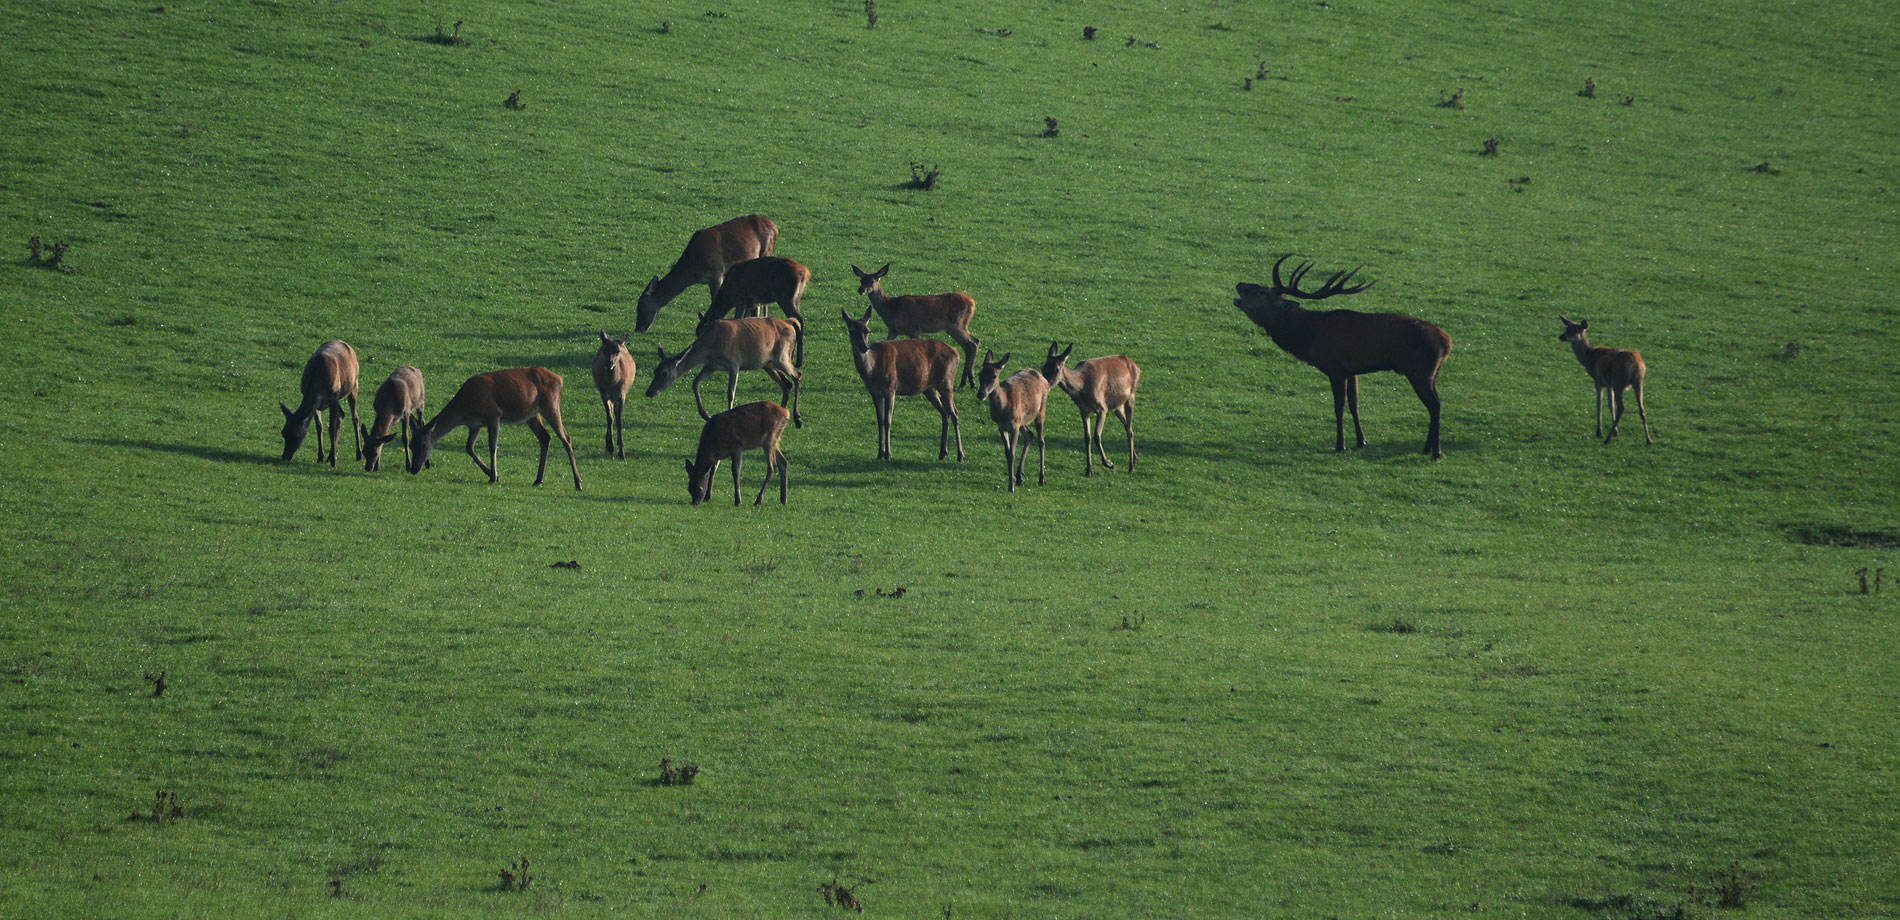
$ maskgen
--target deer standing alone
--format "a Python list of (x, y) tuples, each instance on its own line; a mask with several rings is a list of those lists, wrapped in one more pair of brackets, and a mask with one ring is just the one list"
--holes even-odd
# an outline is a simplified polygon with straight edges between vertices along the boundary
[[(534, 486), (543, 482), (550, 443), (550, 427), (560, 439), (569, 456), (577, 492), (583, 489), (572, 442), (562, 423), (560, 407), (564, 382), (561, 376), (543, 367), (530, 367), (483, 373), (468, 378), (433, 420), (425, 423), (419, 414), (413, 418), (416, 424), (408, 467), (410, 474), (418, 474), (429, 462), (434, 445), (449, 432), (465, 425), (469, 430), (465, 451), (494, 484), (499, 481), (497, 469), (497, 437), (500, 424), (526, 424), (540, 442), (540, 459)], [(489, 461), (485, 465), (473, 448), (478, 432), (484, 428), (488, 433)]]
[(966, 293), (956, 292), (922, 295), (887, 296), (880, 285), (891, 266), (888, 262), (876, 272), (865, 273), (854, 264), (851, 268), (860, 281), (860, 293), (868, 296), (871, 307), (884, 321), (888, 330), (887, 340), (903, 337), (916, 338), (927, 333), (944, 332), (957, 342), (963, 351), (963, 366), (958, 385), (974, 384), (977, 363), (976, 350), (981, 341), (968, 330), (975, 308), (974, 299)]
[(730, 459), (736, 507), (740, 504), (740, 479), (743, 453), (749, 450), (763, 449), (768, 469), (754, 504), (759, 505), (775, 470), (779, 473), (781, 505), (787, 503), (789, 463), (779, 445), (789, 414), (782, 406), (765, 400), (729, 409), (708, 419), (702, 429), (694, 460), (685, 462), (693, 506), (710, 500), (713, 477), (721, 460)]
[(702, 335), (711, 324), (731, 316), (735, 318), (764, 316), (762, 304), (777, 303), (788, 320), (796, 324), (796, 352), (793, 364), (802, 368), (803, 344), (802, 316), (799, 303), (810, 281), (810, 272), (805, 266), (789, 258), (765, 256), (731, 266), (708, 312), (701, 316), (695, 332)]
[(623, 420), (626, 397), (637, 375), (637, 366), (626, 345), (627, 337), (610, 338), (603, 330), (599, 332), (601, 343), (592, 360), (591, 373), (602, 400), (606, 416), (606, 451), (618, 459), (624, 459), (624, 437)]
[(380, 470), (384, 445), (401, 435), (406, 467), (410, 453), (410, 435), (413, 415), (418, 415), (425, 409), (426, 399), (423, 377), (419, 369), (409, 365), (402, 365), (395, 369), (378, 388), (373, 399), (375, 418), (373, 428), (366, 428), (361, 432), (366, 473)]
[(1013, 492), (1023, 478), (1023, 467), (1026, 462), (1026, 445), (1021, 443), (1023, 432), (1032, 426), (1037, 434), (1039, 454), (1039, 485), (1046, 483), (1046, 447), (1043, 424), (1050, 381), (1041, 371), (1029, 369), (1021, 370), (1006, 380), (999, 380), (1001, 371), (1010, 359), (1009, 352), (997, 359), (986, 349), (978, 379), (978, 399), (987, 399), (991, 417), (998, 427), (1004, 444), (1008, 490)]
[(331, 412), (329, 464), (336, 468), (336, 447), (340, 433), (343, 401), (348, 403), (357, 460), (364, 457), (356, 406), (359, 383), (359, 365), (354, 348), (340, 340), (332, 340), (321, 345), (303, 367), (300, 383), (301, 402), (294, 412), (280, 401), (280, 408), (286, 420), (281, 433), (286, 445), (281, 459), (291, 461), (305, 439), (312, 421), (316, 423), (318, 463), (324, 463), (323, 424), (319, 413), (326, 408)]
[[(1596, 393), (1596, 434), (1606, 445), (1615, 437), (1625, 409), (1623, 389), (1633, 390), (1647, 444), (1654, 444), (1647, 422), (1643, 393), (1646, 365), (1639, 352), (1634, 350), (1591, 346), (1587, 338), (1587, 320), (1572, 322), (1560, 314), (1559, 318), (1566, 328), (1558, 340), (1571, 343), (1575, 355), (1594, 382)], [(1608, 436), (1604, 436), (1602, 426), (1604, 394), (1606, 389), (1610, 392), (1613, 405), (1613, 416)]]
[(1142, 375), (1139, 366), (1125, 355), (1113, 355), (1087, 359), (1071, 369), (1065, 365), (1074, 345), (1058, 352), (1058, 343), (1052, 341), (1042, 371), (1043, 375), (1070, 396), (1081, 413), (1085, 426), (1085, 476), (1091, 476), (1094, 456), (1098, 452), (1106, 469), (1114, 468), (1102, 445), (1102, 430), (1110, 413), (1123, 423), (1128, 442), (1128, 469), (1134, 470), (1137, 458), (1132, 429), (1132, 404)]
[(1236, 286), (1239, 296), (1233, 303), (1290, 355), (1323, 371), (1332, 383), (1336, 420), (1336, 451), (1344, 451), (1343, 413), (1350, 405), (1358, 447), (1367, 445), (1359, 420), (1357, 375), (1392, 370), (1406, 377), (1429, 412), (1430, 420), (1424, 451), (1435, 460), (1443, 457), (1440, 442), (1441, 402), (1436, 389), (1436, 378), (1451, 349), (1451, 338), (1440, 327), (1418, 318), (1392, 313), (1367, 314), (1349, 310), (1309, 311), (1297, 303), (1362, 292), (1376, 282), (1344, 287), (1359, 269), (1335, 273), (1317, 291), (1301, 291), (1297, 285), (1314, 263), (1303, 262), (1284, 283), (1279, 270), (1290, 254), (1274, 263), (1272, 288), (1243, 282)]
[(878, 459), (891, 459), (891, 428), (895, 397), (922, 395), (941, 415), (940, 460), (946, 458), (950, 431), (955, 428), (959, 463), (965, 459), (954, 395), (959, 362), (957, 352), (946, 343), (933, 339), (888, 340), (872, 344), (869, 340), (869, 309), (860, 319), (841, 309), (849, 338), (857, 371), (872, 399), (878, 427)]
[(664, 277), (654, 276), (639, 296), (636, 307), (636, 331), (643, 333), (647, 331), (661, 310), (687, 288), (699, 284), (706, 284), (715, 300), (729, 268), (739, 263), (772, 254), (778, 230), (771, 220), (756, 214), (749, 214), (694, 232), (682, 254)]
[(737, 373), (742, 370), (763, 369), (782, 389), (781, 399), (790, 402), (794, 426), (803, 427), (798, 405), (802, 381), (792, 356), (801, 322), (769, 317), (753, 317), (702, 323), (704, 330), (686, 350), (670, 356), (656, 346), (660, 359), (646, 394), (650, 399), (670, 387), (683, 373), (701, 367), (692, 384), (696, 406), (702, 419), (709, 419), (700, 394), (700, 381), (716, 370), (724, 370), (729, 374), (728, 409), (736, 403)]

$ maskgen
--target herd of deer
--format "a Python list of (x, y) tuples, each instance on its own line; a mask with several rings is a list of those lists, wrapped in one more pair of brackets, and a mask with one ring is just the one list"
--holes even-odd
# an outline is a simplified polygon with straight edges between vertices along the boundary
[[(729, 458), (737, 505), (742, 454), (761, 449), (769, 465), (755, 504), (777, 472), (781, 504), (787, 500), (787, 460), (778, 446), (787, 422), (802, 428), (799, 401), (805, 338), (799, 304), (811, 276), (803, 264), (772, 254), (778, 227), (760, 215), (748, 215), (697, 231), (666, 276), (652, 278), (638, 297), (636, 330), (646, 332), (662, 309), (688, 287), (704, 283), (711, 291), (711, 308), (699, 316), (692, 344), (675, 355), (661, 349), (647, 397), (655, 397), (692, 369), (694, 401), (704, 424), (694, 459), (685, 463), (693, 505), (708, 500), (718, 463)], [(972, 384), (1000, 430), (1009, 491), (1022, 483), (1030, 430), (1037, 439), (1040, 484), (1046, 481), (1044, 414), (1052, 386), (1070, 395), (1085, 425), (1085, 475), (1092, 475), (1096, 455), (1107, 469), (1113, 466), (1102, 444), (1102, 430), (1111, 413), (1121, 422), (1128, 440), (1128, 469), (1137, 463), (1131, 415), (1142, 369), (1124, 354), (1066, 363), (1073, 349), (1052, 341), (1040, 367), (1001, 376), (1012, 355), (975, 354), (980, 341), (970, 330), (975, 301), (966, 293), (889, 296), (881, 286), (890, 264), (870, 273), (852, 266), (870, 308), (860, 316), (841, 310), (855, 365), (877, 415), (878, 459), (891, 458), (890, 429), (895, 397), (921, 395), (942, 417), (939, 458), (946, 460), (953, 431), (960, 463), (965, 457), (953, 390)], [(558, 436), (567, 452), (577, 491), (583, 486), (574, 449), (561, 418), (562, 377), (543, 367), (494, 371), (470, 377), (434, 419), (425, 422), (423, 374), (410, 364), (396, 368), (374, 394), (374, 426), (362, 426), (356, 415), (359, 365), (353, 348), (339, 339), (321, 345), (303, 369), (299, 408), (283, 406), (284, 460), (292, 459), (315, 422), (319, 463), (325, 459), (321, 410), (330, 413), (329, 463), (335, 468), (343, 407), (347, 402), (358, 459), (375, 472), (385, 445), (400, 436), (410, 474), (429, 466), (434, 444), (458, 427), (469, 429), (465, 450), (492, 482), (496, 482), (496, 437), (501, 424), (526, 424), (541, 443), (536, 485), (543, 481), (551, 438)], [(1328, 375), (1334, 396), (1337, 451), (1345, 450), (1344, 413), (1350, 408), (1358, 447), (1367, 443), (1358, 417), (1358, 375), (1391, 370), (1407, 378), (1430, 415), (1424, 453), (1442, 458), (1437, 376), (1451, 349), (1451, 337), (1433, 323), (1401, 314), (1306, 310), (1300, 303), (1359, 293), (1374, 282), (1348, 286), (1358, 269), (1334, 273), (1314, 291), (1299, 287), (1314, 263), (1304, 261), (1282, 280), (1283, 257), (1272, 266), (1272, 286), (1238, 283), (1235, 305), (1288, 353)], [(1613, 441), (1624, 411), (1623, 390), (1633, 391), (1647, 442), (1653, 444), (1642, 396), (1645, 365), (1638, 351), (1590, 346), (1585, 323), (1561, 317), (1567, 341), (1597, 387), (1597, 437)], [(638, 371), (626, 339), (601, 333), (591, 370), (607, 417), (606, 450), (624, 459), (623, 406)], [(735, 407), (738, 371), (762, 370), (781, 386), (781, 404), (757, 402)], [(718, 369), (728, 373), (727, 411), (708, 415), (700, 398), (700, 381)], [(874, 312), (889, 329), (886, 340), (872, 343), (869, 323)], [(475, 439), (482, 428), (488, 433), (489, 462), (475, 454)], [(1608, 436), (1602, 430), (1603, 395), (1608, 390), (1613, 410)], [(763, 305), (777, 303), (786, 318), (764, 317)], [(923, 335), (942, 332), (957, 343), (959, 350)]]

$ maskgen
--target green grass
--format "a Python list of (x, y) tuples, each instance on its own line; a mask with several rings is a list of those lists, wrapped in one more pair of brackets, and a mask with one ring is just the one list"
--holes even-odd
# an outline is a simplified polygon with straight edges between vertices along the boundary
[[(876, 916), (1644, 917), (1726, 914), (1712, 878), (1738, 864), (1747, 917), (1895, 916), (1900, 503), (1892, 333), (1900, 148), (1889, 88), (1900, 24), (1880, 5), (1682, 4), (894, 4), (867, 30), (862, 4), (496, 4), (391, 13), (375, 3), (0, 7), (9, 52), (0, 58), (0, 554), (0, 916), (823, 916), (834, 876)], [(790, 505), (688, 507), (681, 465), (700, 428), (684, 386), (630, 404), (626, 461), (607, 460), (586, 366), (600, 330), (630, 332), (636, 294), (698, 227), (756, 210), (782, 227), (777, 251), (812, 267), (803, 430), (789, 432)], [(891, 292), (971, 291), (984, 344), (1028, 364), (1054, 339), (1141, 362), (1140, 469), (1081, 477), (1081, 424), (1063, 396), (1050, 403), (1050, 481), (1006, 494), (994, 426), (964, 390), (966, 464), (935, 462), (936, 413), (904, 400), (887, 464), (836, 311), (866, 309), (846, 266), (889, 263)], [(337, 336), (359, 349), (365, 399), (398, 363), (422, 367), (437, 410), (470, 373), (536, 363), (560, 372), (587, 491), (569, 491), (558, 444), (547, 486), (532, 489), (533, 437), (503, 429), (500, 485), (488, 485), (450, 436), (422, 476), (278, 462), (280, 414), (312, 349)], [(1425, 413), (1393, 374), (1361, 382), (1370, 447), (1335, 456), (1325, 378), (1283, 354), (1229, 302), (1287, 251), (1380, 281), (1342, 305), (1422, 315), (1450, 331), (1443, 462), (1421, 458)], [(1590, 384), (1558, 336), (1557, 312), (1590, 318), (1594, 342), (1644, 351), (1657, 444), (1591, 442)], [(705, 292), (688, 291), (632, 346), (642, 366), (684, 344)], [(30, 263), (29, 236), (71, 244), (58, 270)], [(499, 891), (498, 872), (527, 854), (536, 878), (527, 891)], [(658, 784), (662, 756), (702, 768), (693, 786)], [(911, 161), (942, 167), (935, 190), (909, 189)], [(1859, 568), (1887, 568), (1883, 593), (1859, 595)], [(183, 816), (153, 819), (156, 791), (175, 793)], [(756, 373), (741, 397), (776, 394)]]

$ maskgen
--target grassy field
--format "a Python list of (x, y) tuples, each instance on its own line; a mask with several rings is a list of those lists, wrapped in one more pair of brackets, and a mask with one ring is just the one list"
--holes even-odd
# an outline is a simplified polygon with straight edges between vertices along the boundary
[[(1883, 4), (1454, 3), (901, 3), (791, 3), (496, 3), (396, 10), (358, 0), (181, 4), (0, 5), (0, 350), (0, 917), (827, 916), (830, 883), (878, 917), (1864, 917), (1900, 915), (1899, 745), (1900, 365), (1892, 356), (1900, 135), (1891, 93), (1900, 23)], [(599, 331), (631, 332), (636, 294), (697, 228), (753, 211), (779, 223), (778, 251), (811, 267), (803, 428), (789, 433), (790, 505), (689, 507), (681, 467), (700, 429), (687, 386), (629, 404), (626, 461), (608, 459), (587, 367)], [(867, 309), (848, 267), (889, 263), (888, 292), (970, 291), (985, 344), (1027, 366), (1055, 340), (1141, 362), (1140, 469), (1082, 476), (1081, 422), (1064, 396), (1049, 404), (1049, 482), (1005, 493), (997, 433), (964, 390), (965, 464), (935, 461), (936, 415), (917, 398), (898, 405), (894, 461), (881, 462), (838, 312)], [(558, 444), (537, 490), (530, 433), (503, 429), (500, 484), (489, 485), (449, 436), (421, 476), (281, 454), (281, 414), (313, 349), (335, 337), (359, 350), (364, 401), (398, 363), (423, 369), (434, 414), (469, 374), (531, 364), (561, 372), (586, 491), (572, 491)], [(1369, 447), (1334, 455), (1326, 379), (1283, 353), (1230, 303), (1289, 251), (1379, 282), (1338, 305), (1424, 316), (1450, 331), (1443, 461), (1421, 457), (1426, 413), (1394, 374), (1362, 380)], [(1558, 335), (1557, 313), (1590, 319), (1593, 342), (1643, 350), (1656, 442), (1593, 443), (1590, 383)], [(632, 344), (643, 369), (686, 344), (705, 290), (690, 289)], [(661, 758), (699, 768), (691, 785), (661, 783)], [(936, 188), (911, 188), (912, 164), (941, 170)], [(752, 373), (741, 398), (777, 395)]]

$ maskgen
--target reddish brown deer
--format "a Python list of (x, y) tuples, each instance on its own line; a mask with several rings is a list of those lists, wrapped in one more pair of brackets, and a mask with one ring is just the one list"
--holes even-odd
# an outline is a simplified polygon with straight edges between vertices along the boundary
[(1098, 452), (1106, 469), (1114, 468), (1102, 445), (1102, 430), (1110, 413), (1123, 423), (1128, 442), (1128, 469), (1134, 470), (1137, 458), (1132, 429), (1132, 406), (1141, 376), (1140, 367), (1123, 354), (1086, 359), (1073, 368), (1066, 367), (1066, 361), (1074, 346), (1058, 352), (1058, 343), (1052, 342), (1042, 370), (1043, 375), (1070, 396), (1080, 411), (1085, 425), (1085, 476), (1091, 476), (1094, 456)]
[[(534, 486), (543, 483), (550, 442), (550, 427), (568, 452), (577, 492), (583, 487), (572, 442), (563, 425), (561, 415), (562, 377), (546, 368), (532, 367), (490, 372), (469, 377), (433, 420), (425, 423), (418, 414), (407, 471), (417, 475), (429, 462), (434, 445), (449, 432), (461, 426), (469, 429), (465, 451), (493, 484), (499, 481), (497, 469), (497, 434), (501, 424), (526, 424), (540, 442), (540, 459)], [(485, 465), (473, 449), (477, 434), (483, 428), (488, 434), (489, 461)]]
[[(1643, 393), (1646, 365), (1639, 352), (1634, 350), (1591, 346), (1587, 338), (1587, 319), (1573, 322), (1559, 315), (1565, 329), (1558, 340), (1571, 343), (1575, 355), (1596, 385), (1596, 434), (1607, 445), (1616, 435), (1625, 410), (1623, 390), (1629, 389), (1633, 391), (1645, 435), (1645, 444), (1654, 444), (1647, 422)], [(1604, 436), (1602, 425), (1604, 394), (1607, 389), (1610, 393), (1613, 406), (1613, 416), (1608, 436)]]
[(639, 296), (637, 303), (636, 331), (645, 333), (661, 310), (688, 287), (705, 283), (715, 298), (729, 269), (738, 263), (772, 254), (778, 230), (773, 221), (756, 214), (749, 214), (694, 232), (684, 251), (664, 277), (654, 276)]
[(775, 469), (779, 473), (781, 505), (787, 502), (789, 464), (779, 445), (789, 414), (782, 406), (765, 400), (729, 409), (709, 418), (703, 427), (694, 460), (685, 462), (693, 506), (710, 500), (712, 481), (721, 460), (730, 458), (735, 506), (740, 504), (740, 481), (743, 452), (761, 448), (766, 456), (767, 473), (755, 502), (759, 506)]
[(966, 293), (956, 292), (922, 295), (887, 296), (880, 285), (891, 266), (887, 263), (875, 273), (865, 273), (855, 265), (850, 266), (860, 281), (860, 293), (868, 296), (871, 307), (884, 321), (888, 329), (887, 340), (903, 337), (915, 338), (928, 333), (945, 332), (962, 348), (964, 363), (958, 385), (974, 384), (977, 348), (981, 341), (968, 330), (975, 308), (974, 299)]
[(1027, 450), (1021, 439), (1028, 428), (1033, 427), (1038, 440), (1039, 460), (1038, 485), (1046, 483), (1046, 461), (1043, 422), (1050, 382), (1040, 371), (1027, 369), (1018, 372), (1006, 380), (999, 380), (1002, 369), (1010, 359), (1009, 352), (997, 359), (986, 349), (978, 379), (978, 398), (987, 400), (990, 414), (1002, 437), (1005, 452), (1007, 489), (1012, 492), (1022, 482)]
[(316, 423), (318, 463), (324, 463), (323, 424), (319, 413), (327, 407), (330, 411), (330, 439), (329, 462), (333, 469), (337, 463), (336, 450), (341, 428), (342, 405), (347, 400), (357, 460), (363, 456), (356, 405), (359, 382), (359, 364), (353, 348), (342, 340), (333, 340), (322, 344), (306, 363), (300, 381), (301, 402), (294, 412), (280, 401), (280, 408), (286, 420), (281, 433), (286, 445), (281, 459), (291, 461), (305, 439), (312, 421)]
[(1358, 375), (1392, 370), (1406, 377), (1431, 416), (1424, 451), (1435, 460), (1441, 458), (1440, 437), (1441, 402), (1436, 387), (1437, 376), (1451, 349), (1451, 338), (1438, 326), (1414, 317), (1390, 313), (1369, 314), (1348, 310), (1308, 311), (1293, 299), (1309, 301), (1362, 292), (1375, 282), (1345, 287), (1359, 269), (1335, 273), (1317, 291), (1301, 291), (1298, 284), (1314, 263), (1303, 262), (1284, 283), (1278, 270), (1290, 255), (1274, 263), (1272, 288), (1241, 282), (1234, 304), (1290, 355), (1323, 371), (1332, 383), (1336, 421), (1336, 451), (1344, 451), (1343, 413), (1350, 405), (1358, 447), (1367, 445), (1358, 413)]
[(735, 318), (764, 315), (762, 304), (777, 303), (788, 319), (796, 324), (796, 352), (793, 364), (802, 368), (803, 343), (802, 318), (799, 303), (810, 281), (810, 270), (789, 258), (766, 256), (733, 265), (713, 301), (712, 307), (700, 319), (695, 334), (703, 334), (711, 324), (731, 316)]
[(793, 349), (802, 324), (797, 321), (766, 317), (701, 322), (704, 330), (686, 350), (671, 356), (658, 347), (659, 361), (646, 395), (651, 398), (666, 390), (684, 373), (695, 368), (701, 368), (691, 383), (696, 405), (702, 419), (711, 418), (702, 405), (700, 382), (714, 370), (725, 370), (729, 374), (728, 409), (736, 403), (737, 373), (742, 370), (763, 369), (781, 388), (781, 399), (790, 402), (794, 426), (803, 427), (798, 406), (802, 379), (793, 359)]
[(592, 376), (603, 403), (606, 415), (606, 451), (618, 459), (624, 459), (624, 437), (623, 420), (626, 397), (637, 375), (637, 366), (626, 345), (627, 337), (611, 338), (602, 330), (600, 334), (601, 343), (594, 356), (591, 367)]
[(420, 414), (424, 409), (426, 401), (423, 377), (419, 369), (409, 365), (402, 365), (395, 369), (378, 388), (373, 400), (375, 419), (373, 428), (365, 428), (361, 433), (364, 446), (365, 469), (368, 473), (380, 470), (384, 445), (401, 435), (406, 467), (410, 449), (411, 416)]
[(841, 309), (858, 373), (872, 399), (878, 427), (878, 459), (891, 459), (891, 428), (895, 397), (921, 395), (940, 413), (942, 425), (939, 459), (946, 459), (951, 429), (955, 429), (959, 463), (965, 459), (958, 415), (954, 403), (954, 391), (959, 362), (957, 352), (946, 343), (932, 339), (884, 341), (873, 344), (869, 341), (869, 309), (860, 319)]

